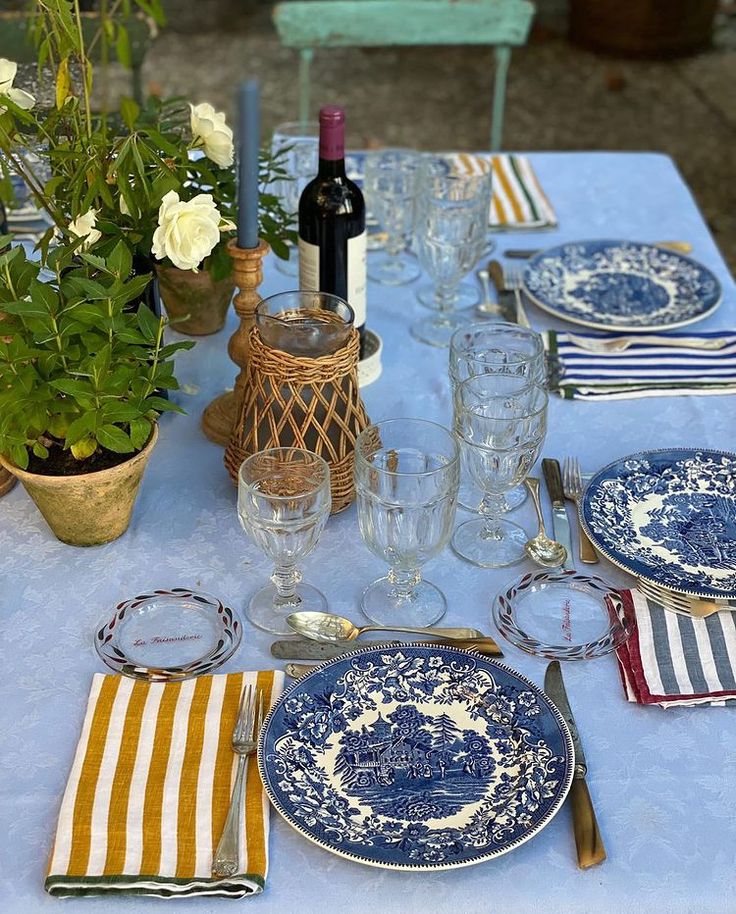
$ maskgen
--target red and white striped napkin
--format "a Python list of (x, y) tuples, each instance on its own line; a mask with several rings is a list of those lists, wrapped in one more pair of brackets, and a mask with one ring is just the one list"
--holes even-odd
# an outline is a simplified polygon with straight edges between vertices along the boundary
[(624, 612), (635, 620), (632, 636), (616, 652), (623, 685), (628, 701), (648, 705), (655, 704), (662, 707), (703, 705), (723, 705), (736, 698), (736, 611), (721, 611), (705, 618), (690, 617), (668, 611), (636, 590), (621, 590)]

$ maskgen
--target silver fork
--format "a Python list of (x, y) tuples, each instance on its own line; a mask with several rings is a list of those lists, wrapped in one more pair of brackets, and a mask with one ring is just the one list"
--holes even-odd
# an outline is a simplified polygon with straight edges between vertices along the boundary
[(565, 456), (562, 471), (564, 496), (576, 505), (576, 518), (579, 535), (579, 555), (582, 562), (591, 564), (599, 562), (597, 554), (593, 545), (582, 526), (579, 514), (579, 506), (583, 491), (582, 476), (578, 459)]
[(658, 603), (664, 608), (677, 613), (702, 618), (724, 610), (728, 611), (736, 609), (734, 605), (727, 602), (719, 602), (704, 600), (673, 592), (644, 580), (640, 578), (637, 582), (637, 587), (644, 595)]
[(237, 872), (239, 863), (239, 851), (241, 840), (240, 823), (244, 789), (244, 780), (247, 758), (254, 754), (264, 715), (264, 694), (249, 684), (242, 692), (237, 720), (232, 739), (232, 749), (239, 757), (236, 777), (226, 822), (213, 859), (212, 874), (218, 878), (231, 876)]
[(514, 292), (516, 303), (516, 323), (523, 327), (531, 329), (531, 325), (524, 308), (521, 291), (522, 285), (521, 272), (518, 268), (512, 267), (504, 267), (504, 284), (507, 289)]

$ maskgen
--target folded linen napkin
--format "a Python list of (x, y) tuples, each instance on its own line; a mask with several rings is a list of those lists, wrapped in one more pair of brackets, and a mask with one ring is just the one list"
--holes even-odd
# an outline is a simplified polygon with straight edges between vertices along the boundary
[[(654, 338), (656, 342), (634, 343), (621, 352), (594, 353), (575, 343), (575, 338), (596, 341), (618, 339), (618, 334), (565, 333), (552, 330), (543, 334), (554, 372), (556, 391), (566, 399), (624, 399), (659, 396), (676, 396), (686, 394), (724, 394), (736, 391), (736, 331), (715, 331), (696, 333), (673, 333)], [(720, 339), (724, 344), (721, 348), (710, 350), (668, 345), (672, 338)]]
[(736, 611), (722, 611), (703, 618), (688, 617), (666, 610), (637, 590), (622, 590), (623, 612), (635, 620), (631, 637), (615, 651), (627, 700), (646, 705), (656, 704), (664, 708), (676, 706), (723, 705), (736, 698)]
[(269, 706), (284, 688), (281, 671), (204, 676), (177, 683), (148, 683), (121, 676), (98, 674), (94, 675), (81, 735), (62, 802), (45, 888), (53, 896), (130, 893), (165, 897), (207, 895), (241, 897), (262, 892), (268, 865), (269, 808), (254, 756), (248, 758), (240, 871), (232, 877), (216, 879), (211, 876), (211, 863), (227, 814), (238, 759), (230, 746), (242, 689), (249, 682), (264, 690)]
[(527, 156), (514, 154), (481, 155), (462, 153), (457, 153), (453, 156), (462, 170), (470, 174), (477, 173), (479, 169), (478, 160), (490, 160), (493, 170), (492, 198), (489, 223), (491, 227), (500, 230), (519, 230), (550, 229), (558, 226), (556, 214), (542, 188)]

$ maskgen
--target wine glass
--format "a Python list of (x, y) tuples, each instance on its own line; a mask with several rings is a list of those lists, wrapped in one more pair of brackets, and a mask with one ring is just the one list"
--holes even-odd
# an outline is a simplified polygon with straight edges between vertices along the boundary
[(452, 537), (452, 547), (456, 553), (477, 566), (494, 568), (514, 564), (525, 557), (524, 545), (529, 538), (523, 528), (503, 518), (502, 496), (526, 478), (537, 459), (546, 433), (547, 393), (540, 385), (531, 383), (527, 377), (503, 374), (486, 374), (468, 378), (458, 386), (456, 405), (456, 427), (471, 476), (484, 493), (484, 514), (460, 525)]
[(420, 186), (416, 208), (415, 238), (419, 261), (435, 283), (435, 313), (414, 323), (410, 330), (418, 340), (440, 347), (448, 346), (453, 332), (468, 319), (453, 311), (454, 305), (453, 299), (460, 281), (472, 268), (476, 262), (487, 228), (490, 204), (492, 171), (489, 162), (483, 162), (485, 170), (475, 174), (460, 173), (451, 157), (433, 157), (425, 158), (420, 173)]
[(359, 525), (362, 538), (371, 551), (390, 565), (389, 574), (373, 582), (362, 594), (361, 607), (366, 617), (377, 624), (427, 627), (438, 621), (446, 612), (446, 599), (438, 587), (422, 579), (420, 568), (444, 548), (450, 537), (455, 514), (460, 465), (458, 445), (453, 435), (439, 424), (419, 419), (392, 419), (368, 427), (357, 438), (355, 450), (355, 476)]
[[(472, 324), (458, 329), (451, 339), (449, 361), (449, 372), (454, 404), (458, 386), (464, 380), (475, 375), (501, 373), (526, 377), (545, 387), (546, 373), (545, 351), (542, 336), (533, 330), (508, 322), (485, 322)], [(463, 509), (484, 513), (483, 492), (472, 481), (464, 459), (458, 503)], [(526, 500), (526, 487), (520, 484), (503, 495), (503, 510), (508, 511), (517, 508)]]
[(313, 586), (303, 582), (297, 564), (315, 548), (330, 513), (331, 503), (329, 466), (323, 459), (312, 452), (298, 448), (272, 448), (252, 455), (244, 461), (239, 470), (238, 495), (238, 514), (244, 530), (275, 564), (271, 582), (255, 593), (246, 609), (246, 615), (257, 628), (276, 634), (292, 634), (285, 617), (295, 611), (326, 611), (327, 603), (323, 594)]
[(408, 283), (417, 278), (421, 272), (418, 262), (405, 253), (413, 236), (415, 199), (418, 185), (418, 172), (423, 157), (418, 153), (407, 150), (386, 150), (366, 153), (364, 190), (367, 204), (372, 210), (385, 232), (383, 251), (370, 259), (368, 265), (368, 277), (386, 285), (400, 285)]
[[(315, 122), (287, 122), (279, 125), (274, 129), (271, 146), (272, 155), (276, 156), (281, 153), (281, 165), (287, 176), (275, 183), (274, 192), (280, 197), (285, 210), (294, 216), (293, 229), (297, 227), (296, 220), (301, 193), (306, 185), (317, 174), (319, 151), (319, 124)], [(293, 277), (298, 277), (298, 255), (296, 247), (289, 242), (289, 260), (277, 259), (276, 268), (283, 274)]]

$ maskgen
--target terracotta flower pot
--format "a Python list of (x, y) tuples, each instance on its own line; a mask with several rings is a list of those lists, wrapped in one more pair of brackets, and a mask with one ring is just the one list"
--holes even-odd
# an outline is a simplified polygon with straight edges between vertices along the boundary
[(158, 429), (156, 425), (146, 447), (124, 462), (108, 469), (68, 476), (53, 476), (27, 472), (0, 455), (0, 463), (20, 481), (59, 540), (72, 545), (84, 546), (99, 545), (116, 539), (127, 530), (144, 471), (158, 436)]
[(159, 282), (159, 292), (173, 329), (181, 333), (191, 335), (209, 335), (223, 328), (235, 285), (233, 274), (214, 282), (209, 272), (203, 269), (196, 273), (175, 268), (157, 265), (156, 270)]

